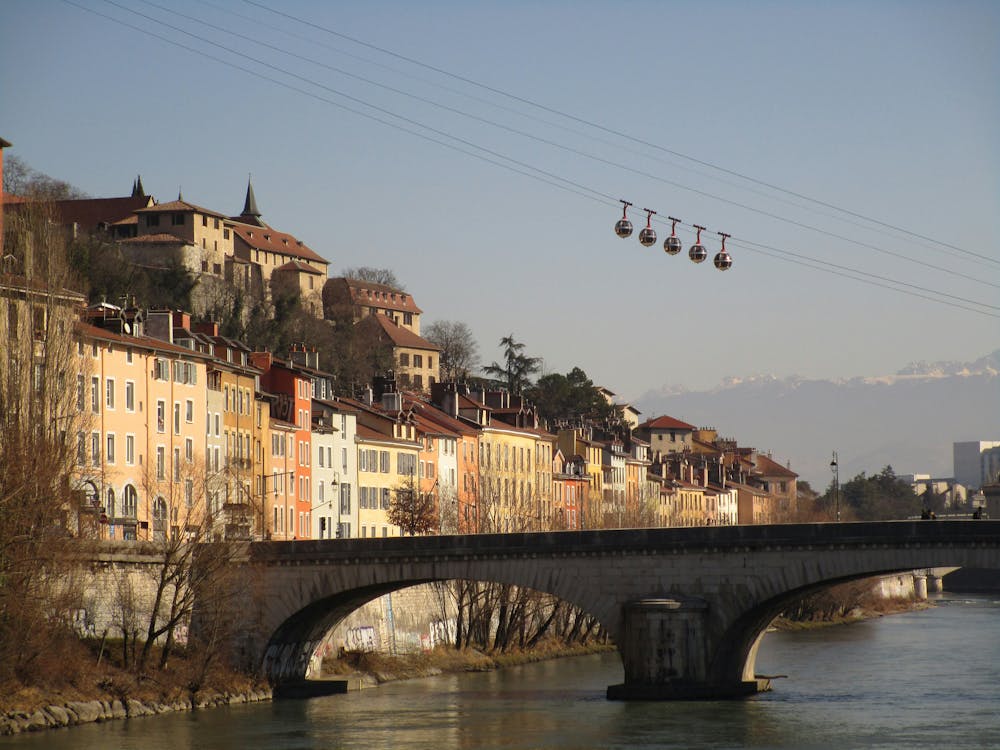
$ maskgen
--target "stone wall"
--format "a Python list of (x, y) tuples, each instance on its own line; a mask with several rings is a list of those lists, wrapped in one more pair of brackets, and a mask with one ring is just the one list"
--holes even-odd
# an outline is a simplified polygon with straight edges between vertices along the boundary
[(447, 585), (437, 584), (424, 584), (402, 589), (371, 601), (354, 612), (331, 631), (315, 653), (307, 676), (315, 675), (323, 658), (339, 654), (342, 650), (374, 652), (393, 655), (426, 651), (442, 644), (453, 642), (456, 625), (456, 607)]

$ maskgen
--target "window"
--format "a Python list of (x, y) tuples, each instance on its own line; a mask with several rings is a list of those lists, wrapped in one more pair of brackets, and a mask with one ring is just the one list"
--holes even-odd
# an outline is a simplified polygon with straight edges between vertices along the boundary
[(318, 453), (318, 466), (321, 468), (325, 468), (324, 459), (324, 451), (322, 447), (320, 447)]
[(161, 433), (165, 432), (165, 400), (157, 400), (157, 432)]
[(82, 432), (78, 432), (77, 449), (77, 464), (82, 466), (86, 461), (87, 446), (86, 445), (86, 437), (85, 433), (81, 431)]
[(125, 461), (127, 465), (134, 465), (135, 453), (134, 454), (135, 444), (135, 437), (131, 434), (126, 434), (125, 451)]
[(390, 473), (390, 453), (387, 451), (380, 451), (379, 460), (380, 458), (380, 473)]
[(184, 489), (185, 505), (189, 510), (193, 505), (193, 480), (187, 479), (184, 483)]
[(157, 446), (156, 451), (156, 478), (159, 480), (165, 480), (165, 448), (162, 446)]
[(427, 361), (427, 366), (429, 369), (433, 369), (434, 365), (433, 364), (433, 357), (429, 355), (428, 354)]
[(115, 383), (113, 379), (109, 378), (106, 381), (106, 408), (113, 410), (115, 407)]
[(125, 407), (128, 412), (135, 412), (135, 383), (132, 381), (126, 381), (125, 386)]
[(180, 402), (175, 402), (173, 412), (173, 429), (175, 434), (180, 433), (181, 427), (181, 406)]
[(136, 518), (137, 514), (137, 494), (135, 488), (131, 485), (125, 485), (123, 496), (122, 510), (123, 516), (130, 518)]
[(351, 514), (351, 486), (348, 484), (342, 484), (340, 487), (340, 514)]
[(413, 357), (413, 366), (418, 368), (423, 367), (423, 359), (422, 355), (414, 354)]
[(100, 466), (101, 443), (100, 438), (100, 433), (95, 431), (91, 436), (91, 461), (93, 466)]
[(207, 227), (208, 223), (208, 218), (206, 215), (202, 215), (202, 225), (203, 227)]
[(413, 317), (412, 313), (406, 312), (403, 315), (403, 321), (404, 325), (412, 325), (413, 321)]
[(183, 213), (172, 213), (172, 219), (171, 223), (175, 226), (183, 226), (185, 222), (185, 217)]
[[(401, 475), (413, 475), (416, 470), (416, 457), (410, 454), (398, 453), (397, 456), (397, 473)], [(424, 465), (422, 461), (420, 465)]]
[(98, 414), (100, 411), (100, 391), (99, 378), (94, 375), (91, 379), (91, 409), (94, 414)]
[(186, 401), (185, 418), (186, 423), (193, 423), (194, 404), (193, 400), (189, 399)]
[(115, 437), (114, 433), (108, 433), (106, 437), (106, 458), (108, 464), (115, 464)]
[(175, 447), (173, 451), (173, 479), (175, 482), (179, 482), (181, 478), (180, 447)]
[(146, 227), (159, 227), (159, 215), (154, 213), (146, 215)]
[(188, 463), (193, 462), (194, 442), (192, 438), (187, 438), (185, 442), (185, 458)]
[(399, 363), (401, 367), (409, 367), (409, 353), (399, 353)]
[(78, 411), (82, 411), (85, 409), (86, 395), (85, 376), (77, 374), (77, 387), (76, 402)]
[(126, 348), (126, 364), (133, 364), (133, 350), (130, 348)]

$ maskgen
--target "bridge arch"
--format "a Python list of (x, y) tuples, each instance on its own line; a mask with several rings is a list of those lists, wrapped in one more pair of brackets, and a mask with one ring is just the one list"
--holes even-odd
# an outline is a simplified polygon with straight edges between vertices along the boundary
[[(283, 613), (272, 611), (269, 621), (277, 624), (264, 626), (270, 632), (264, 650), (262, 669), (271, 685), (305, 680), (313, 653), (337, 625), (362, 606), (384, 595), (418, 585), (462, 580), (509, 585), (554, 596), (596, 618), (603, 628), (610, 631), (609, 623), (592, 610), (595, 605), (593, 596), (582, 596), (563, 590), (556, 582), (549, 586), (530, 571), (531, 565), (514, 566), (503, 574), (485, 574), (476, 568), (481, 559), (449, 563), (434, 563), (435, 572), (415, 577), (403, 574), (398, 570), (386, 570), (384, 577), (375, 575), (352, 588), (342, 588), (342, 582), (328, 579), (312, 587), (304, 606), (295, 609), (295, 597), (291, 598)], [(618, 623), (612, 618), (610, 624), (613, 628)]]

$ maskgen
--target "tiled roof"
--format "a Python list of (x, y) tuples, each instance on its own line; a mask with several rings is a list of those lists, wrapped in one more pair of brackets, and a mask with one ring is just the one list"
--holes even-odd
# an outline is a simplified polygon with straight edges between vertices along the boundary
[(196, 212), (208, 215), (214, 217), (229, 220), (226, 215), (188, 202), (183, 200), (176, 200), (165, 203), (158, 204), (143, 208), (138, 209), (136, 213), (167, 213)]
[(383, 314), (374, 314), (366, 317), (356, 325), (373, 325), (378, 326), (395, 346), (433, 351), (441, 351), (440, 347), (405, 328), (396, 324)]
[(290, 234), (278, 231), (268, 226), (262, 227), (243, 223), (235, 220), (232, 227), (235, 234), (241, 241), (252, 249), (293, 256), (308, 261), (326, 264), (329, 262)]
[(170, 233), (159, 233), (142, 235), (121, 240), (122, 244), (179, 244), (184, 245), (193, 244), (186, 240), (175, 236)]
[(648, 420), (640, 425), (641, 428), (652, 429), (671, 429), (696, 430), (695, 426), (676, 419), (666, 415)]
[(323, 272), (307, 264), (300, 261), (290, 261), (275, 269), (275, 271), (295, 271), (313, 274), (323, 276)]
[(343, 277), (339, 277), (330, 281), (341, 288), (337, 292), (348, 294), (352, 303), (360, 306), (394, 310), (403, 312), (422, 313), (421, 309), (416, 305), (412, 295), (407, 292), (382, 284)]
[(321, 404), (339, 413), (350, 414), (357, 414), (358, 410), (357, 408), (338, 399), (334, 400), (322, 399), (314, 398), (312, 402)]
[(764, 455), (758, 454), (756, 458), (756, 470), (763, 476), (771, 477), (778, 476), (782, 476), (792, 478), (798, 477), (798, 474), (776, 462)]
[(86, 337), (115, 342), (142, 349), (146, 349), (160, 352), (182, 354), (202, 359), (215, 359), (212, 355), (148, 336), (131, 336), (115, 333), (106, 329), (83, 322), (75, 323), (77, 332)]
[[(89, 199), (62, 200), (51, 202), (52, 209), (59, 223), (65, 225), (76, 224), (88, 231), (97, 229), (102, 225), (110, 225), (130, 216), (135, 211), (146, 207), (152, 199), (147, 196), (137, 197), (103, 198)], [(22, 206), (30, 205), (32, 201), (4, 193), (3, 203), (10, 206), (11, 210), (16, 211)]]

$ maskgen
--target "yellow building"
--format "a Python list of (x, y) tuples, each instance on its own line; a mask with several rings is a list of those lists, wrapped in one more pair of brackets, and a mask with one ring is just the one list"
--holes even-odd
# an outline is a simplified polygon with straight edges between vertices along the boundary
[(420, 492), (420, 479), (418, 475), (419, 455), (422, 447), (415, 424), (406, 411), (396, 409), (391, 414), (369, 404), (342, 398), (344, 403), (357, 409), (358, 525), (360, 538), (400, 536), (401, 528), (388, 522), (388, 510), (399, 492)]
[(570, 460), (578, 455), (582, 461), (585, 472), (589, 479), (588, 495), (581, 508), (582, 521), (581, 528), (587, 529), (602, 528), (605, 522), (603, 504), (605, 491), (603, 461), (604, 444), (593, 439), (592, 430), (586, 426), (560, 430), (557, 436), (557, 444), (560, 451)]
[[(78, 407), (90, 414), (91, 428), (77, 434), (78, 463), (84, 490), (98, 498), (109, 538), (161, 541), (183, 537), (202, 538), (209, 509), (206, 500), (210, 477), (206, 462), (207, 402), (207, 366), (211, 356), (176, 344), (144, 333), (142, 318), (104, 305), (91, 311), (90, 320), (101, 325), (80, 324), (78, 353), (90, 375), (79, 375), (76, 386)], [(150, 313), (144, 331), (171, 332), (171, 312)]]

